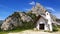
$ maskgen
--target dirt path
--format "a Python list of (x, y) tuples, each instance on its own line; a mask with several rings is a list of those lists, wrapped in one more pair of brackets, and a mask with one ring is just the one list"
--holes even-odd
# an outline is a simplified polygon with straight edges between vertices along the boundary
[(24, 31), (15, 33), (7, 33), (10, 34), (60, 34), (60, 32), (55, 32), (51, 33), (47, 32), (39, 31), (27, 30)]

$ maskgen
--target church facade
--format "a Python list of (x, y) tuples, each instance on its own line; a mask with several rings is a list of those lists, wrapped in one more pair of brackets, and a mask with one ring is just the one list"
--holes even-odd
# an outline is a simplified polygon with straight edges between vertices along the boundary
[(43, 30), (47, 30), (52, 31), (52, 20), (49, 12), (46, 12), (44, 17), (44, 15), (42, 15), (38, 16), (40, 17), (37, 22), (36, 28), (39, 30), (42, 29)]

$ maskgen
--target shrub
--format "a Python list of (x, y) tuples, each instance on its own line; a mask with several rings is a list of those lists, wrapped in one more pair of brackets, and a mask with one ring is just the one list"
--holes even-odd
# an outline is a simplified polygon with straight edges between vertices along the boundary
[(28, 29), (32, 29), (34, 26), (33, 22), (23, 22), (23, 28)]
[(57, 25), (53, 25), (53, 31), (58, 31), (58, 29)]

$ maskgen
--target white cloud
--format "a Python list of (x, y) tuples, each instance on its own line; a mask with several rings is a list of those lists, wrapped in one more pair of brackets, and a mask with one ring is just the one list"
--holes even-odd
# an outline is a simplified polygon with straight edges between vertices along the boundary
[(51, 7), (45, 7), (46, 9), (51, 10), (55, 12), (55, 10)]
[(27, 11), (32, 10), (30, 9), (24, 9)]
[(4, 18), (0, 17), (0, 20), (4, 20)]
[(32, 5), (35, 5), (35, 2), (33, 1), (28, 4)]
[(55, 16), (60, 19), (60, 15), (59, 17), (60, 13), (55, 13)]

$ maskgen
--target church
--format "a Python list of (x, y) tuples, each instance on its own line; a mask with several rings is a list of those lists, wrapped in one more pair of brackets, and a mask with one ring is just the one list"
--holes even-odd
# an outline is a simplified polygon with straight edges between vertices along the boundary
[(52, 23), (53, 23), (49, 12), (45, 12), (47, 13), (45, 15), (47, 16), (41, 15), (38, 16), (39, 18), (37, 22), (36, 28), (39, 30), (39, 29), (52, 31)]

